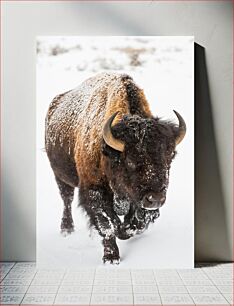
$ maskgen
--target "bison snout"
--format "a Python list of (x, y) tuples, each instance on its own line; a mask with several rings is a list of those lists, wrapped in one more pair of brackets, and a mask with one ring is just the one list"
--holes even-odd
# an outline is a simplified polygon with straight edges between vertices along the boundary
[(165, 196), (161, 194), (158, 194), (150, 192), (145, 195), (144, 196), (142, 202), (142, 206), (144, 209), (151, 210), (155, 210), (161, 207), (165, 201)]

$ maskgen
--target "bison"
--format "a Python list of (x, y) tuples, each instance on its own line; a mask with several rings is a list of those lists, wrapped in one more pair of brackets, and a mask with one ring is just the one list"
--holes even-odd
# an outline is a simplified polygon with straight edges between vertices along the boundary
[(89, 217), (91, 227), (95, 227), (102, 238), (104, 249), (103, 262), (119, 263), (120, 257), (116, 239), (127, 239), (136, 234), (143, 232), (159, 215), (159, 210), (165, 202), (169, 179), (169, 172), (171, 164), (176, 152), (176, 147), (184, 138), (186, 131), (186, 124), (180, 114), (175, 111), (179, 124), (153, 117), (143, 91), (135, 83), (129, 75), (112, 73), (101, 73), (88, 79), (74, 89), (56, 96), (51, 103), (46, 117), (45, 130), (45, 147), (64, 205), (64, 209), (61, 224), (61, 233), (70, 233), (74, 231), (74, 227), (71, 209), (75, 187), (79, 187), (79, 203)]

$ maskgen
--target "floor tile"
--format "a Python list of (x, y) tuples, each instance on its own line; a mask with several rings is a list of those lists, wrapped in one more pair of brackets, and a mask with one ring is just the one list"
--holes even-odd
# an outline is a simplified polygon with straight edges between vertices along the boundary
[(19, 305), (23, 298), (24, 294), (1, 294), (0, 297), (0, 303), (1, 305), (5, 305), (9, 304), (12, 305), (14, 304)]
[(146, 274), (150, 275), (154, 273), (154, 270), (148, 269), (131, 269), (131, 274), (142, 274), (146, 275)]
[(168, 286), (162, 285), (158, 285), (158, 289), (160, 294), (185, 294), (183, 293), (187, 294), (188, 292), (185, 286), (180, 286), (172, 285)]
[(40, 278), (38, 279), (33, 279), (32, 283), (31, 284), (31, 285), (36, 286), (44, 286), (55, 285), (59, 285), (61, 283), (61, 279), (55, 279), (57, 278), (51, 279), (46, 279)]
[(206, 274), (200, 269), (183, 269), (181, 270), (177, 270), (178, 274), (181, 276), (200, 276)]
[(38, 281), (43, 280), (48, 280), (52, 282), (53, 281), (61, 282), (63, 278), (63, 276), (56, 276), (58, 277), (49, 275), (45, 276), (39, 276), (41, 275), (37, 276), (37, 274), (34, 278), (34, 280), (40, 280)]
[(162, 274), (178, 274), (177, 270), (175, 269), (153, 269), (153, 273), (155, 274), (159, 274), (157, 275)]
[(91, 297), (91, 295), (89, 294), (58, 294), (56, 297), (54, 304), (57, 305), (89, 305)]
[(67, 276), (63, 278), (63, 282), (67, 282), (71, 283), (75, 282), (73, 283), (79, 282), (77, 283), (84, 281), (91, 283), (93, 282), (94, 278), (94, 276), (90, 277), (86, 276), (87, 277), (77, 276)]
[(26, 279), (30, 279), (32, 280), (35, 274), (36, 273), (21, 274), (15, 273), (11, 273), (11, 272), (4, 278), (9, 280), (12, 279), (17, 279), (15, 280), (19, 279), (22, 280)]
[(15, 270), (10, 270), (9, 274), (8, 272), (9, 278), (13, 278), (12, 279), (16, 277), (13, 277), (18, 275), (23, 278), (29, 277), (30, 278), (31, 276), (35, 276), (36, 272), (36, 270), (18, 270), (20, 271), (13, 269)]
[(97, 277), (109, 277), (109, 276), (114, 278), (123, 277), (127, 277), (131, 275), (129, 270), (117, 270), (109, 269), (101, 270), (97, 269), (95, 275)]
[[(121, 279), (112, 279), (111, 281), (111, 285), (130, 285), (132, 284), (130, 278), (129, 280)], [(95, 279), (94, 281), (94, 285), (110, 285), (110, 280), (106, 279)]]
[(133, 305), (133, 296), (130, 294), (104, 294), (106, 295), (98, 294), (92, 294), (91, 302), (90, 305)]
[(118, 280), (122, 281), (120, 280), (127, 280), (131, 282), (131, 277), (130, 275), (126, 276), (113, 276), (107, 275), (109, 276), (95, 276), (95, 281), (107, 281), (112, 282), (112, 280), (118, 281)]
[(35, 272), (37, 271), (35, 267), (18, 267), (14, 266), (11, 270), (11, 273), (23, 273), (21, 274), (26, 273)]
[(41, 269), (37, 269), (38, 272), (48, 274), (48, 273), (50, 274), (54, 274), (63, 273), (63, 274), (68, 271), (69, 271), (68, 269), (58, 268), (51, 268), (49, 269), (43, 268)]
[(196, 305), (205, 305), (203, 304), (211, 305), (213, 304), (221, 306), (222, 305), (228, 305), (228, 303), (226, 299), (220, 294), (191, 294), (191, 296), (193, 299)]
[(8, 273), (6, 270), (5, 272), (1, 272), (0, 275), (0, 280), (3, 280), (6, 276)]
[[(81, 273), (76, 272), (72, 273), (65, 273), (64, 279), (65, 277), (65, 279), (68, 278), (94, 278), (95, 274), (93, 273), (87, 273), (83, 272)], [(106, 277), (105, 275), (102, 277)]]
[(30, 279), (4, 279), (1, 281), (1, 285), (14, 286), (23, 286), (28, 285), (30, 284), (32, 280)]
[(179, 285), (183, 286), (184, 284), (182, 280), (180, 279), (181, 280), (176, 280), (170, 279), (172, 280), (168, 279), (164, 279), (158, 280), (156, 278), (156, 283), (158, 286), (161, 285), (169, 285), (167, 286), (175, 285)]
[(172, 276), (168, 275), (155, 275), (155, 279), (158, 280), (181, 280), (181, 277), (178, 275), (170, 275)]
[(216, 285), (222, 285), (220, 286), (225, 285), (229, 285), (233, 286), (233, 280), (229, 279), (212, 279), (212, 282)]
[(23, 267), (26, 268), (24, 267), (29, 268), (36, 268), (36, 263), (34, 262), (20, 262), (16, 263), (14, 267), (18, 268), (19, 267)]
[(55, 297), (55, 294), (31, 294), (27, 293), (24, 298), (22, 302), (22, 304), (33, 305), (35, 304), (40, 305), (52, 305), (54, 301)]
[(93, 294), (124, 294), (128, 293), (132, 294), (132, 287), (131, 285), (119, 286), (121, 285), (113, 286), (108, 286), (104, 285), (102, 286), (98, 286), (94, 285), (93, 288)]
[(223, 295), (227, 301), (231, 304), (233, 304), (234, 302), (233, 298), (233, 294), (223, 294)]
[(131, 273), (129, 269), (118, 269), (120, 268), (116, 269), (107, 268), (105, 269), (98, 269), (98, 267), (95, 271), (96, 274), (103, 274), (107, 275), (108, 274), (114, 275), (117, 274), (115, 275), (119, 274), (117, 275), (129, 274)]
[(134, 294), (134, 305), (161, 305), (161, 299), (159, 295), (157, 294)]
[(148, 285), (152, 285), (156, 284), (156, 283), (155, 279), (148, 279), (141, 278), (137, 279), (133, 279), (132, 282), (133, 285), (140, 285), (144, 286)]
[(188, 286), (190, 285), (186, 286), (187, 289), (189, 293), (213, 293), (211, 294), (215, 293), (219, 293), (218, 289), (214, 286)]
[(36, 277), (37, 279), (42, 278), (52, 278), (50, 279), (54, 278), (58, 278), (59, 279), (63, 278), (65, 273), (63, 272), (46, 272), (38, 271), (36, 275)]
[(154, 272), (151, 270), (146, 270), (140, 271), (132, 270), (131, 272), (131, 276), (134, 277), (154, 277)]
[(202, 266), (201, 269), (203, 272), (218, 271), (222, 270), (217, 266)]
[[(98, 269), (92, 268), (68, 268), (67, 270), (66, 268), (66, 273), (95, 273), (97, 271), (105, 270), (107, 269), (103, 269), (97, 268)], [(118, 271), (122, 271), (120, 270), (118, 269)]]
[(57, 293), (59, 287), (58, 285), (56, 286), (50, 286), (52, 285), (44, 286), (33, 286), (33, 285), (29, 287), (27, 293), (36, 294), (34, 293), (43, 294), (53, 294)]
[(207, 274), (210, 279), (226, 279), (231, 280), (233, 279), (233, 275), (231, 273), (227, 273), (217, 274), (209, 273), (211, 274)]
[(171, 279), (175, 280), (177, 279), (181, 279), (181, 277), (177, 274), (167, 275), (169, 274), (162, 275), (164, 274), (156, 274), (154, 275), (156, 279), (160, 280), (161, 279)]
[(186, 305), (186, 306), (190, 305), (194, 305), (194, 303), (190, 296), (187, 294), (161, 294), (162, 304), (169, 305)]
[(28, 286), (8, 286), (4, 285), (6, 286), (0, 286), (0, 294), (22, 294), (26, 292), (28, 288)]
[(201, 285), (203, 286), (208, 285), (212, 285), (214, 284), (210, 281), (212, 280), (199, 280), (187, 279), (183, 279), (183, 283), (187, 286), (188, 285), (194, 286)]
[(15, 262), (0, 262), (0, 268), (12, 268), (15, 264)]
[(211, 272), (205, 273), (210, 276), (214, 276), (215, 278), (215, 276), (223, 278), (227, 278), (226, 277), (228, 278), (233, 276), (233, 272), (231, 271), (222, 270), (215, 272)]
[(208, 276), (204, 274), (198, 275), (191, 275), (187, 274), (189, 275), (180, 275), (180, 276), (182, 280), (186, 279), (191, 280), (189, 279), (194, 280), (209, 280), (209, 277)]
[[(62, 285), (87, 285), (85, 286), (89, 285), (92, 285), (93, 283), (93, 279), (65, 279), (62, 281)], [(109, 282), (108, 283), (109, 285)]]
[(131, 275), (131, 278), (135, 280), (135, 279), (139, 279), (142, 278), (148, 280), (155, 280), (155, 278), (154, 274), (148, 275), (133, 275), (135, 274)]
[(115, 305), (113, 304), (125, 305), (160, 305), (162, 300), (166, 305), (175, 304), (188, 305), (197, 303), (197, 305), (205, 304), (226, 305), (233, 303), (232, 287), (233, 285), (233, 264), (203, 264), (199, 264), (199, 268), (193, 269), (183, 269), (179, 270), (167, 269), (148, 270), (140, 269), (126, 270), (128, 269), (112, 269), (106, 268), (96, 269), (72, 269), (68, 270), (60, 269), (43, 269), (37, 270), (35, 263), (0, 263), (0, 278), (6, 277), (1, 281), (0, 288), (2, 304), (19, 304), (22, 299), (24, 304), (44, 304), (51, 305), (56, 298), (56, 304), (71, 305), (89, 305), (91, 298), (91, 292), (93, 293), (91, 305)]
[(124, 278), (122, 277), (126, 278), (124, 277), (128, 278), (132, 276), (131, 275), (130, 273), (105, 273), (106, 274), (100, 273), (96, 273), (95, 276), (95, 278), (106, 278), (104, 277), (109, 278)]
[(150, 285), (146, 286), (138, 285), (133, 285), (133, 293), (136, 294), (143, 294), (154, 293), (154, 294), (158, 293), (158, 289), (156, 285)]
[(222, 293), (227, 293), (232, 294), (233, 292), (233, 286), (231, 285), (217, 285), (218, 290)]
[(7, 273), (11, 270), (11, 268), (6, 266), (7, 267), (1, 267), (0, 265), (0, 275)]
[(58, 293), (61, 294), (82, 294), (91, 293), (92, 291), (92, 286), (90, 285), (75, 285), (71, 286), (63, 285), (61, 286), (60, 287)]
[(231, 266), (228, 266), (222, 265), (222, 270), (227, 271), (231, 271), (233, 274), (234, 267), (233, 263)]

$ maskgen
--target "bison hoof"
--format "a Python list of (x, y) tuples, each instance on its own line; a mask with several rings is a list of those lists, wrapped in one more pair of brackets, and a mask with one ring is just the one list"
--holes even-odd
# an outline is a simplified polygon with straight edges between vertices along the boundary
[(73, 232), (74, 232), (74, 227), (70, 228), (62, 228), (60, 232), (62, 233), (60, 234), (64, 237), (67, 237), (69, 235)]
[(104, 255), (103, 258), (103, 263), (105, 264), (109, 264), (118, 265), (120, 263), (120, 259), (119, 257), (115, 257), (112, 255), (113, 256), (108, 255)]

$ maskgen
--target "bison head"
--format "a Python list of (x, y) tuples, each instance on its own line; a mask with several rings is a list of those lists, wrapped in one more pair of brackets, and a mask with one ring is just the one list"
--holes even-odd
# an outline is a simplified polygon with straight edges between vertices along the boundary
[(186, 132), (186, 126), (182, 117), (174, 110), (179, 122), (178, 126), (171, 122), (162, 120), (158, 118), (145, 118), (135, 115), (126, 115), (116, 124), (112, 127), (112, 123), (117, 113), (112, 115), (105, 124), (103, 132), (103, 150), (106, 175), (114, 195), (116, 201), (120, 203), (133, 203), (137, 206), (149, 210), (154, 210), (158, 209), (165, 203), (167, 190), (169, 181), (169, 172), (172, 161), (176, 153), (175, 148), (182, 140)]

